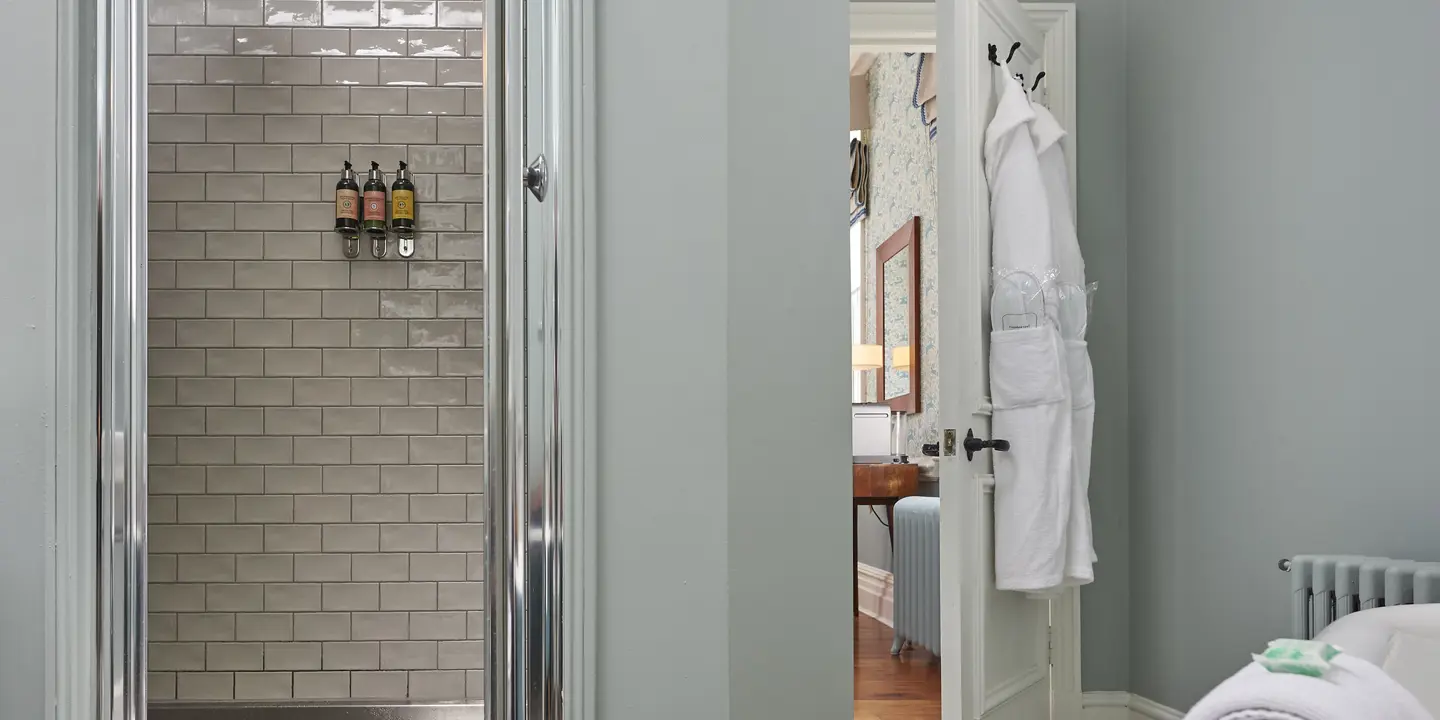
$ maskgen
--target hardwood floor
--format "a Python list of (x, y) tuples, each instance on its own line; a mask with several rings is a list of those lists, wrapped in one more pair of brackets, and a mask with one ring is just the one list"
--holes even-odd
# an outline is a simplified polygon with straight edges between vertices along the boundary
[(941, 716), (941, 684), (939, 659), (924, 649), (911, 649), (894, 658), (890, 654), (892, 630), (869, 616), (861, 615), (855, 619), (855, 676), (855, 720), (938, 720)]

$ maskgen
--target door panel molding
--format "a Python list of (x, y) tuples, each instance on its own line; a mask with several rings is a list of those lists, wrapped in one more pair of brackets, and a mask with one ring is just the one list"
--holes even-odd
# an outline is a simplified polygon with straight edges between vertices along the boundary
[[(1050, 670), (1048, 666), (1048, 633), (1043, 633), (1039, 636), (1027, 639), (1031, 644), (1028, 657), (1031, 662), (1015, 668), (1006, 676), (1000, 676), (1006, 669), (991, 667), (988, 663), (984, 666), (985, 676), (985, 693), (981, 704), (982, 712), (987, 712), (998, 708), (1027, 689), (1046, 680)], [(984, 515), (986, 520), (983, 536), (986, 540), (983, 552), (985, 576), (993, 578), (993, 507), (995, 479), (993, 475), (977, 476), (980, 482), (987, 511)], [(990, 586), (984, 596), (987, 607), (991, 595), (999, 592)], [(1012, 647), (1019, 647), (1023, 639), (1016, 638), (1006, 638)], [(985, 660), (993, 660), (993, 654)]]

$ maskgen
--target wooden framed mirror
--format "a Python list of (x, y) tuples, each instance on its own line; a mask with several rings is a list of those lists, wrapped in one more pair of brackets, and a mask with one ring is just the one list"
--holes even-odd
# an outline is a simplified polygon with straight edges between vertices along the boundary
[(920, 259), (919, 255), (920, 217), (915, 215), (875, 250), (876, 300), (876, 343), (883, 348), (883, 365), (877, 373), (877, 401), (889, 405), (893, 412), (917, 413), (920, 409), (920, 382), (919, 307)]

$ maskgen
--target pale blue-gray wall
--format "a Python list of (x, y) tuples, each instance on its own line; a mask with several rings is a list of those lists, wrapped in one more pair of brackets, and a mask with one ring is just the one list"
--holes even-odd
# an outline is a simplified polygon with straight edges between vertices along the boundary
[(1087, 334), (1096, 384), (1096, 412), (1090, 496), (1097, 556), (1096, 581), (1082, 589), (1082, 688), (1087, 691), (1128, 689), (1131, 659), (1127, 650), (1130, 634), (1130, 479), (1127, 442), (1130, 427), (1127, 344), (1127, 307), (1131, 302), (1128, 285), (1126, 167), (1127, 147), (1125, 27), (1126, 0), (1077, 0), (1077, 127), (1072, 130), (1077, 144), (1077, 231), (1086, 262), (1087, 280), (1099, 283)]
[(726, 3), (676, 3), (663, 0), (605, 0), (597, 17), (599, 345), (598, 709), (601, 720), (664, 718), (838, 718), (853, 713), (850, 620), (848, 366), (848, 284), (847, 254), (831, 250), (845, 234), (844, 197), (847, 88), (846, 5), (821, 0), (736, 0)]
[(50, 539), (54, 509), (56, 421), (56, 230), (57, 92), (59, 41), (57, 35), (59, 3), (7, 3), (0, 7), (0, 42), (14, 58), (24, 58), (23, 70), (0, 74), (0, 103), (24, 111), (10, 113), (5, 133), (0, 134), (0, 152), (11, 167), (22, 170), (25, 179), (7, 184), (7, 205), (26, 219), (24, 230), (12, 235), (12, 258), (0, 265), (0, 367), (0, 459), (0, 623), (0, 717), (43, 719), (52, 705), (49, 628), (52, 602), (48, 572), (54, 560)]
[[(718, 3), (677, 4), (626, 0), (605, 3), (606, 11), (596, 19), (597, 38), (599, 298), (597, 311), (605, 326), (599, 336), (600, 425), (599, 546), (597, 710), (600, 718), (673, 716), (684, 711), (707, 720), (729, 717), (728, 654), (716, 651), (728, 643), (727, 516), (725, 298), (726, 228), (722, 209), (726, 191), (726, 96), (719, 89), (727, 82), (726, 5)], [(669, 660), (658, 665), (646, 662), (660, 642), (668, 648)], [(659, 101), (663, 87), (688, 94), (683, 102)], [(655, 169), (666, 168), (665, 182), (656, 182)], [(715, 223), (694, 223), (698, 217), (715, 217)], [(679, 32), (684, 25), (700, 32)]]
[(1275, 569), (1279, 558), (1303, 552), (1353, 553), (1440, 560), (1440, 488), (1433, 449), (1440, 381), (1434, 370), (1440, 330), (1431, 318), (1440, 254), (1435, 227), (1440, 99), (1431, 89), (1434, 31), (1440, 27), (1440, 4), (1427, 0), (1375, 3), (1224, 0), (1137, 0), (1128, 7), (1128, 142), (1132, 507), (1131, 691), (1173, 707), (1186, 708), (1273, 638), (1289, 634), (1288, 577)]

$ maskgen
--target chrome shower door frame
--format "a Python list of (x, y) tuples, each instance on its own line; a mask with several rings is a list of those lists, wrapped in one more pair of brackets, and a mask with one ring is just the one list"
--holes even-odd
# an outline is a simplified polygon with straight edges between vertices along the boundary
[(492, 0), (486, 18), (486, 398), (487, 585), (487, 717), (491, 720), (552, 720), (593, 717), (595, 547), (595, 360), (593, 0)]
[(147, 403), (146, 0), (57, 0), (58, 80), (55, 99), (58, 114), (56, 208), (56, 452), (52, 555), (48, 587), (53, 606), (48, 623), (50, 654), (34, 659), (47, 664), (54, 720), (144, 720), (146, 713), (146, 511)]
[[(595, 635), (595, 375), (594, 0), (492, 0), (486, 23), (487, 440), (488, 678), (485, 716), (510, 720), (575, 720), (594, 717)], [(146, 717), (147, 283), (146, 0), (65, 0), (61, 33), (79, 60), (66, 71), (79, 82), (71, 143), (75, 173), (61, 187), (61, 206), (74, 209), (73, 232), (74, 307), (65, 308), (78, 336), (71, 345), (77, 380), (67, 396), (94, 400), (95, 416), (77, 411), (70, 440), (80, 456), (56, 494), (75, 511), (57, 520), (57, 655), (57, 720), (142, 720)], [(543, 204), (526, 195), (525, 165), (541, 153), (548, 159), (548, 192)]]
[[(77, 47), (79, 53), (93, 52), (93, 118), (96, 141), (91, 158), (81, 158), (82, 165), (94, 168), (95, 255), (99, 265), (94, 279), (98, 341), (96, 386), (98, 471), (91, 487), (95, 516), (94, 601), (94, 640), (93, 715), (97, 720), (142, 720), (146, 717), (147, 399), (147, 95), (146, 51), (147, 17), (145, 0), (82, 0), (72, 3), (79, 17), (93, 21), (93, 48)], [(76, 701), (71, 717), (87, 717), (83, 703)], [(82, 694), (88, 689), (75, 684), (72, 695)]]

